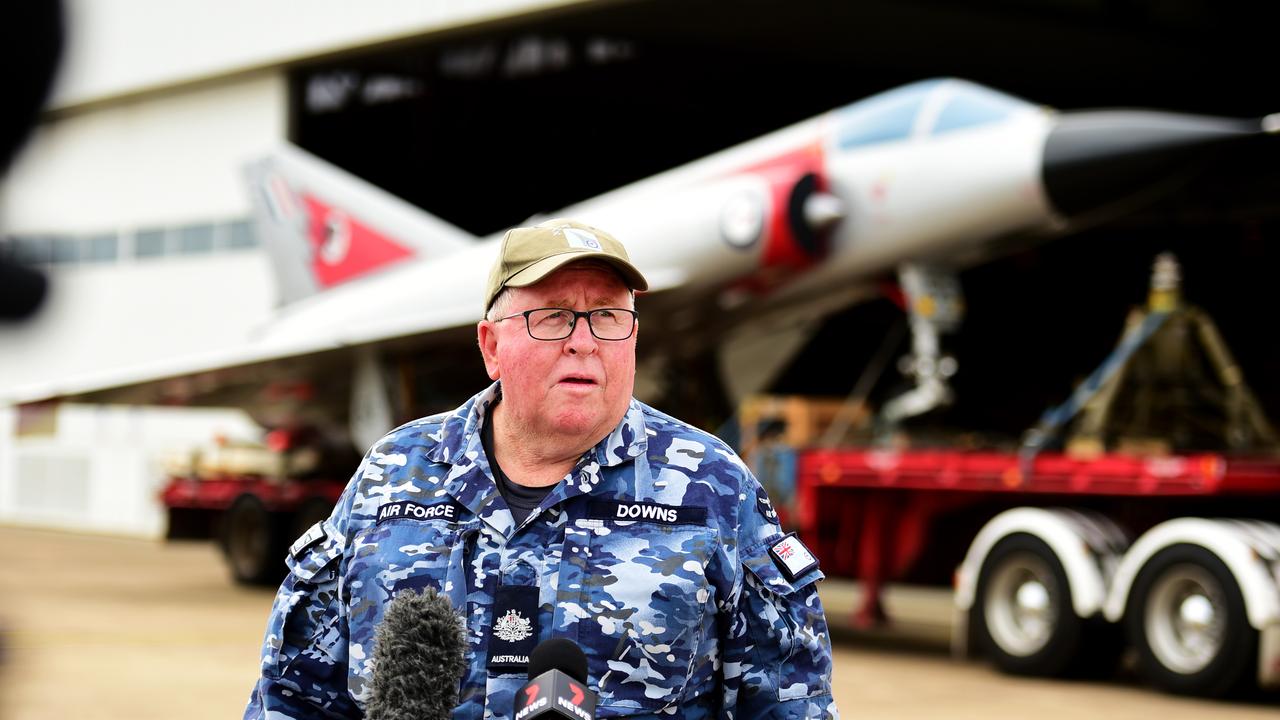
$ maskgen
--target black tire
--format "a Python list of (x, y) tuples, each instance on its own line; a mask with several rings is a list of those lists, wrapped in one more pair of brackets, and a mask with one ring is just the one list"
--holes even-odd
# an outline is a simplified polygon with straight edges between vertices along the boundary
[(226, 513), (223, 524), (222, 549), (234, 580), (240, 583), (254, 585), (274, 585), (279, 583), (286, 573), (280, 524), (272, 513), (268, 512), (262, 502), (256, 497), (246, 495), (236, 499)]
[(970, 617), (975, 646), (1001, 670), (1010, 674), (1057, 677), (1102, 676), (1114, 671), (1120, 655), (1118, 628), (1099, 617), (1085, 619), (1077, 616), (1072, 606), (1069, 582), (1061, 563), (1047, 543), (1031, 535), (1018, 533), (1001, 540), (986, 557), (980, 573), (977, 591)]
[(1218, 698), (1253, 688), (1260, 634), (1248, 624), (1243, 597), (1233, 574), (1216, 554), (1198, 545), (1178, 544), (1158, 552), (1141, 568), (1129, 596), (1125, 621), (1128, 639), (1138, 654), (1138, 672), (1150, 684), (1166, 692)]

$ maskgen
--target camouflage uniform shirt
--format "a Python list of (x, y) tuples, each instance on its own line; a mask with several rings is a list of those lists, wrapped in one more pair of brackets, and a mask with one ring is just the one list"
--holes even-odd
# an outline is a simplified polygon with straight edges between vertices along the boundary
[[(492, 479), (479, 428), (489, 404), (501, 395), (497, 383), (452, 412), (415, 421), (390, 432), (369, 451), (330, 517), (297, 542), (287, 558), (290, 571), (275, 600), (264, 642), (260, 677), (246, 711), (246, 718), (359, 717), (369, 696), (374, 633), (396, 589), (434, 587), (465, 613), (469, 668), (461, 680), (461, 700), (453, 720), (509, 720), (525, 670), (490, 668), (490, 635), (496, 622), (536, 635), (531, 642), (558, 635), (578, 642), (588, 657), (590, 689), (598, 694), (597, 718), (834, 718), (829, 633), (814, 583), (823, 576), (819, 569), (790, 567), (776, 554), (784, 537), (765, 492), (738, 457), (719, 440), (632, 399), (623, 421), (580, 461), (518, 528)], [(536, 618), (494, 616), (504, 588), (522, 587)]]

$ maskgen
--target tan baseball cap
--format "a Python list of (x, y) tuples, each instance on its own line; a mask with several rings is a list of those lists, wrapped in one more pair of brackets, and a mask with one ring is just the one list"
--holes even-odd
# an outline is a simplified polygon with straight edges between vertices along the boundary
[(545, 221), (531, 227), (520, 227), (509, 230), (502, 239), (498, 255), (489, 275), (485, 293), (485, 313), (489, 310), (494, 300), (504, 287), (526, 287), (534, 284), (568, 263), (591, 259), (609, 263), (618, 271), (630, 288), (637, 290), (647, 290), (648, 284), (644, 277), (631, 263), (623, 245), (611, 235), (598, 229), (569, 219), (559, 218)]

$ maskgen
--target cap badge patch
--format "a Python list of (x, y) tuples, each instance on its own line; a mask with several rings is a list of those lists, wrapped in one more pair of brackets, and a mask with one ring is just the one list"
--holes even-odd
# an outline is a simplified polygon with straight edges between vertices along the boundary
[(598, 238), (592, 232), (570, 227), (561, 228), (568, 243), (571, 247), (600, 251), (602, 247)]

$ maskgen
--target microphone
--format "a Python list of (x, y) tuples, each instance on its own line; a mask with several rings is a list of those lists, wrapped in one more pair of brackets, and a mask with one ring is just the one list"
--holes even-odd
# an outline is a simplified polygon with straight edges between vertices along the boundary
[(422, 594), (411, 589), (396, 593), (375, 634), (371, 696), (366, 708), (366, 717), (370, 720), (448, 720), (459, 701), (460, 679), (467, 667), (465, 658), (466, 644), (460, 619), (454, 612), (448, 598), (437, 593), (434, 588), (427, 588)]
[(515, 696), (514, 720), (550, 720), (554, 718), (569, 718), (573, 720), (594, 720), (596, 696), (587, 689), (587, 659), (581, 648), (574, 642), (565, 638), (551, 638), (540, 643), (530, 654), (528, 669), (529, 680)]
[(34, 314), (43, 302), (49, 291), (49, 280), (38, 271), (9, 261), (0, 256), (0, 321), (10, 321), (23, 320)]

